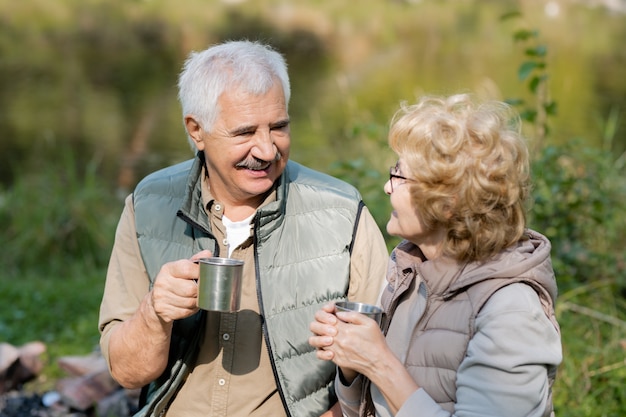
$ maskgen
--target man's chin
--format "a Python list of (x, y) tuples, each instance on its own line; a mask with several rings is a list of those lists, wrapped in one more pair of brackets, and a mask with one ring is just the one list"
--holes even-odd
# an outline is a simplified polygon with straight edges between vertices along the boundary
[(263, 195), (269, 192), (273, 187), (275, 181), (267, 177), (252, 181), (249, 182), (245, 188), (246, 192), (252, 196), (258, 196)]

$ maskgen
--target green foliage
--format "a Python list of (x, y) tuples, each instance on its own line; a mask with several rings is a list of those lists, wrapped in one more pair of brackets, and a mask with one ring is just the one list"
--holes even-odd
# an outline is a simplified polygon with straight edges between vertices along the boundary
[[(53, 140), (99, 152), (103, 177), (113, 184), (130, 159), (136, 175), (124, 187), (130, 190), (142, 174), (189, 157), (176, 98), (176, 77), (187, 54), (221, 40), (248, 37), (270, 41), (286, 54), (293, 83), (293, 95), (290, 110), (294, 135), (294, 158), (315, 168), (325, 170), (334, 159), (351, 159), (368, 153), (359, 149), (360, 143), (345, 134), (346, 121), (386, 123), (400, 100), (412, 101), (417, 94), (474, 91), (497, 98), (517, 86), (517, 78), (509, 76), (514, 63), (508, 26), (494, 24), (502, 13), (521, 4), (512, 1), (464, 2), (361, 0), (357, 9), (351, 2), (258, 0), (243, 2), (217, 2), (209, 7), (201, 0), (189, 0), (180, 4), (161, 0), (126, 2), (25, 0), (20, 2), (0, 0), (0, 132), (0, 184), (9, 185), (14, 179), (10, 161), (43, 158), (30, 150)], [(543, 84), (539, 63), (543, 61), (551, 72), (550, 83), (559, 90), (559, 117), (550, 120), (554, 143), (567, 140), (571, 130), (592, 144), (597, 143), (595, 112), (605, 114), (600, 105), (615, 107), (622, 115), (626, 88), (619, 71), (624, 17), (593, 13), (578, 4), (562, 8), (563, 16), (552, 20), (546, 19), (542, 4), (526, 4), (524, 13), (538, 30), (519, 29), (517, 44), (527, 51), (528, 70), (521, 74), (539, 90)], [(529, 118), (539, 109), (525, 95), (521, 95)], [(538, 32), (550, 40), (550, 55), (538, 40)], [(521, 13), (510, 13), (507, 21), (517, 23)], [(578, 27), (597, 27), (596, 31), (579, 31)], [(382, 171), (387, 162), (374, 163)]]
[[(524, 59), (519, 66), (517, 73), (519, 81), (526, 83), (528, 91), (534, 99), (534, 103), (528, 103), (522, 98), (511, 98), (506, 101), (519, 108), (521, 119), (535, 126), (535, 138), (541, 145), (550, 132), (548, 122), (548, 116), (553, 116), (557, 114), (557, 103), (549, 99), (548, 88), (549, 77), (547, 55), (548, 49), (546, 45), (540, 43), (539, 30), (530, 30), (522, 28), (514, 31), (512, 37), (515, 42), (525, 44)], [(505, 14), (501, 17), (502, 21), (521, 18), (522, 14), (515, 12)]]
[(383, 186), (388, 178), (385, 174), (384, 177), (380, 172), (372, 167), (370, 163), (363, 159), (354, 159), (356, 160), (338, 161), (332, 164), (329, 168), (329, 172), (333, 175), (357, 187), (363, 196), (363, 200), (372, 214), (384, 236), (390, 251), (398, 242), (398, 238), (388, 235), (386, 231), (386, 224), (388, 220), (391, 209), (390, 203), (383, 190)]
[(102, 182), (98, 173), (98, 163), (94, 160), (84, 162), (70, 149), (47, 153), (54, 161), (35, 167), (23, 168), (12, 186), (0, 194), (0, 228), (2, 232), (3, 249), (0, 253), (1, 274), (16, 270), (42, 267), (52, 271), (62, 270), (66, 262), (79, 262), (92, 266), (101, 266), (107, 263), (112, 240), (112, 229), (119, 214), (121, 203), (112, 197), (109, 186)]
[[(543, 233), (551, 240), (553, 247), (554, 267), (560, 284), (564, 289), (598, 279), (612, 278), (626, 295), (626, 283), (623, 251), (616, 250), (626, 229), (623, 202), (626, 197), (626, 185), (621, 178), (624, 172), (623, 167), (614, 157), (606, 145), (603, 150), (585, 146), (581, 140), (571, 140), (562, 145), (548, 145), (546, 140), (550, 133), (548, 126), (549, 119), (556, 115), (557, 102), (549, 99), (547, 53), (548, 47), (541, 44), (538, 30), (517, 29), (511, 34), (515, 42), (532, 42), (523, 52), (524, 58), (518, 70), (518, 79), (526, 83), (535, 107), (525, 107), (525, 102), (519, 98), (508, 101), (521, 109), (521, 118), (534, 126), (537, 144), (532, 166), (534, 204), (530, 219), (531, 226)], [(609, 118), (605, 131), (614, 132), (616, 121)], [(510, 13), (502, 17), (503, 21), (514, 18), (521, 18), (521, 13)]]
[(357, 142), (369, 150), (370, 155), (352, 159), (339, 159), (330, 164), (328, 171), (331, 175), (335, 176), (353, 185), (360, 191), (364, 201), (373, 215), (378, 221), (379, 226), (383, 231), (388, 217), (390, 206), (383, 190), (383, 186), (387, 178), (387, 172), (382, 173), (375, 163), (384, 160), (385, 153), (392, 158), (392, 154), (388, 149), (386, 139), (387, 128), (377, 123), (362, 123), (354, 122), (345, 127), (345, 135), (353, 142)]
[(624, 250), (620, 250), (626, 230), (624, 202), (626, 198), (626, 185), (623, 179), (623, 171), (616, 168), (612, 153), (582, 146), (579, 142), (573, 141), (562, 146), (547, 146), (533, 163), (534, 204), (532, 208), (530, 222), (532, 226), (546, 235), (553, 244), (553, 261), (560, 285), (566, 288), (600, 279), (612, 278), (626, 294), (626, 275)]

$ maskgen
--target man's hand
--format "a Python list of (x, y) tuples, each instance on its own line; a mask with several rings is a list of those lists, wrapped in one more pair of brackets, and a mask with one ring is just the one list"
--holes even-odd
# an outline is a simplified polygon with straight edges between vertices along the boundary
[(198, 259), (211, 256), (211, 251), (203, 251), (196, 254), (191, 258), (174, 261), (163, 265), (155, 280), (153, 289), (145, 297), (135, 314), (129, 319), (117, 325), (112, 331), (109, 343), (109, 356), (112, 375), (125, 388), (139, 388), (158, 377), (164, 370), (167, 364), (173, 321), (190, 316), (198, 311), (197, 302), (197, 280), (199, 276), (199, 265), (194, 262)]
[(198, 289), (197, 282), (199, 275), (199, 266), (196, 261), (202, 258), (211, 256), (211, 251), (203, 251), (196, 254), (189, 260), (184, 259), (168, 263), (163, 266), (155, 279), (154, 285), (149, 299), (149, 303), (157, 317), (164, 323), (170, 323), (178, 319), (189, 317), (198, 311), (197, 303)]

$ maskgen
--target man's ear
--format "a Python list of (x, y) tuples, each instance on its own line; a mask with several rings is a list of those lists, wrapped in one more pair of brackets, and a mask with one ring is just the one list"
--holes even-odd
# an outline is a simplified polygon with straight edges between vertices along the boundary
[(186, 130), (189, 136), (193, 141), (198, 151), (204, 150), (204, 142), (202, 136), (203, 131), (201, 126), (196, 120), (193, 116), (189, 115), (184, 117), (184, 122)]

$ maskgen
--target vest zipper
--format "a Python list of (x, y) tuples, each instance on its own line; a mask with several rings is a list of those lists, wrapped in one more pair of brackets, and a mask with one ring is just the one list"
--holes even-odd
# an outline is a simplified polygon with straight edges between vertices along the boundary
[(260, 223), (259, 216), (257, 215), (254, 222), (254, 230), (253, 237), (255, 269), (255, 279), (257, 292), (257, 296), (259, 304), (259, 310), (262, 321), (262, 332), (265, 340), (266, 346), (270, 360), (270, 362), (280, 398), (284, 408), (288, 417), (292, 417), (291, 411), (288, 407), (283, 389), (278, 374), (270, 341), (265, 319), (264, 308), (261, 286), (259, 267), (258, 250), (257, 252), (258, 244), (258, 231), (260, 228)]

